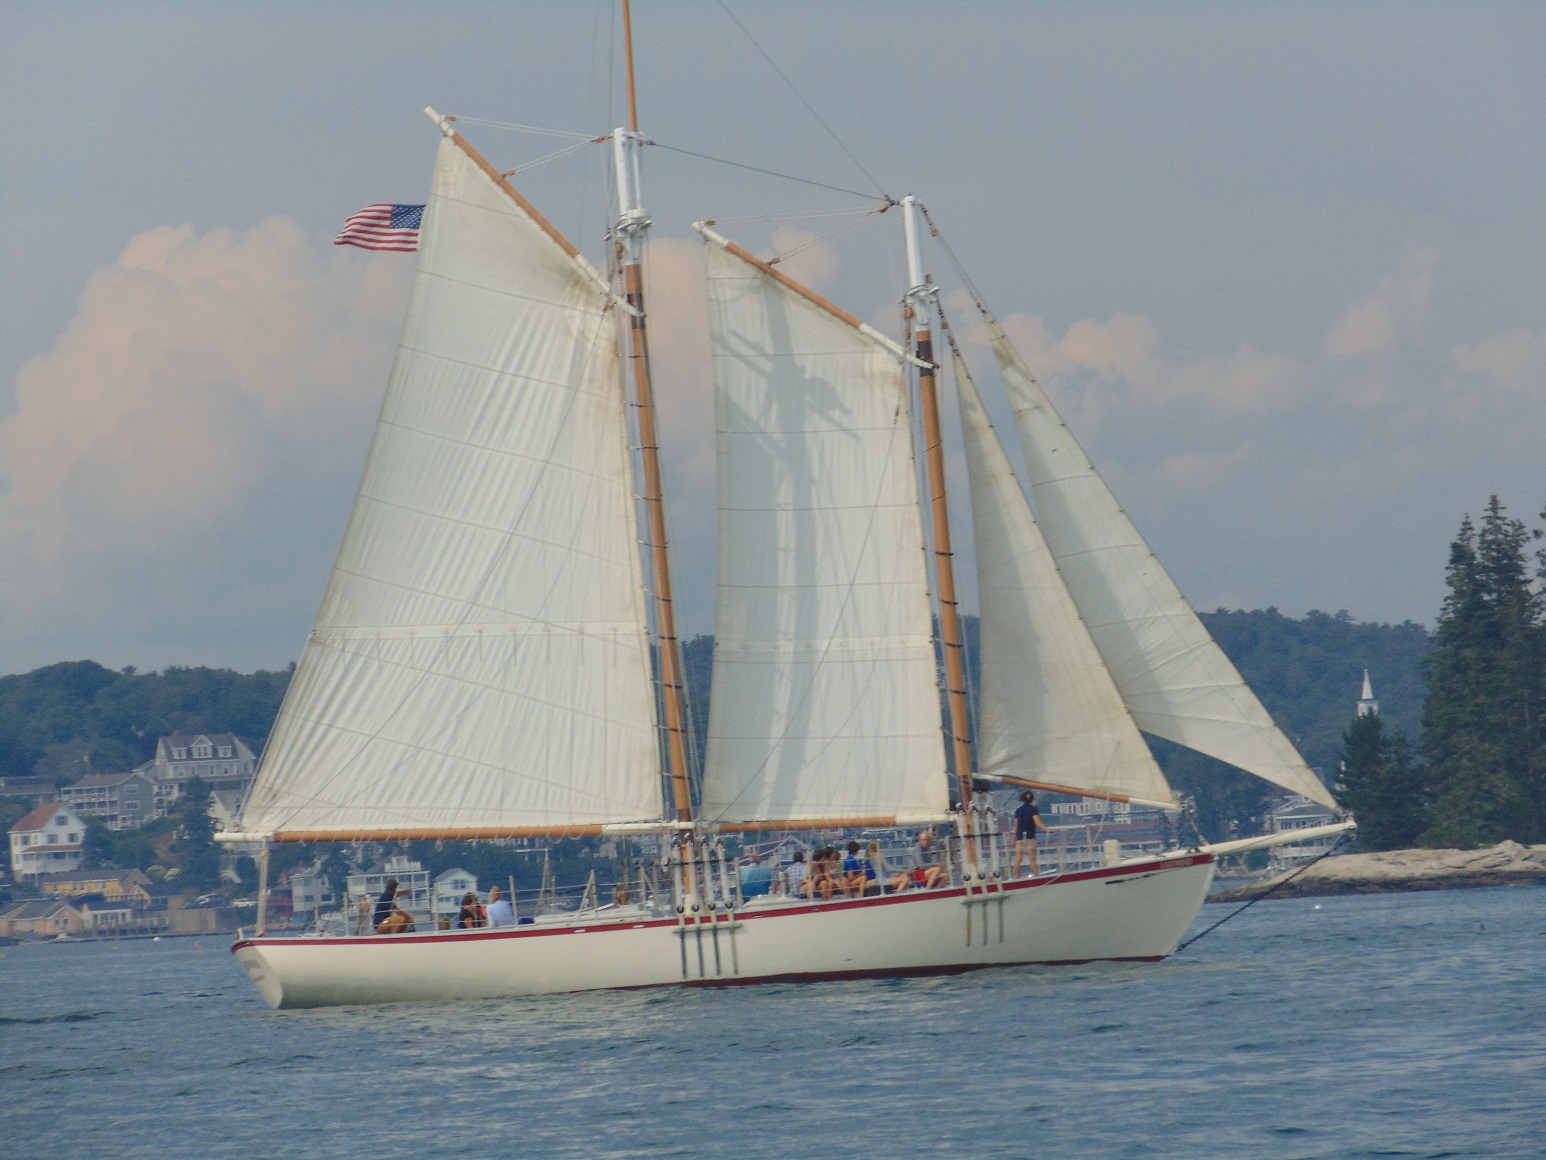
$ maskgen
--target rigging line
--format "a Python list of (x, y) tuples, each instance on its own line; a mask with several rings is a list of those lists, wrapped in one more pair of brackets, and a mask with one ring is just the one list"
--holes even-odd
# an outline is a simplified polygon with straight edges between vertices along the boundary
[[(774, 177), (871, 200), (875, 194), (858, 191), (735, 161), (679, 147), (668, 145), (652, 140), (646, 140), (644, 144), (689, 156)], [(889, 206), (900, 204), (883, 191), (881, 195)]]
[(1174, 953), (1177, 954), (1257, 903), (1267, 898), (1337, 850), (1349, 839), (1344, 833), (1332, 846), (1292, 874), (1276, 883), (1268, 890), (1247, 902), (1235, 911), (1179, 945)]
[(844, 153), (890, 204), (894, 201), (882, 185), (838, 136), (831, 126), (805, 97), (751, 33), (723, 0), (719, 0), (720, 6), (784, 83), (818, 122)]
[(520, 164), (506, 172), (506, 176), (511, 176), (525, 172), (547, 163), (563, 157), (594, 144), (593, 140), (589, 139), (569, 145), (559, 150), (541, 156), (534, 160)]
[(838, 217), (876, 212), (874, 208), (858, 207), (813, 211), (746, 215), (726, 217), (717, 217), (715, 220), (718, 226), (737, 224), (758, 223), (777, 221)]
[(582, 133), (499, 121), (467, 116), (451, 116), (446, 119), (462, 124), (469, 124), (499, 129), (585, 141), (592, 140), (596, 135), (592, 133)]
[(778, 255), (770, 264), (778, 264), (855, 227), (865, 221), (868, 217), (883, 211), (888, 207), (883, 206), (870, 211), (863, 216), (852, 221), (846, 222), (825, 233), (815, 237), (793, 248)]

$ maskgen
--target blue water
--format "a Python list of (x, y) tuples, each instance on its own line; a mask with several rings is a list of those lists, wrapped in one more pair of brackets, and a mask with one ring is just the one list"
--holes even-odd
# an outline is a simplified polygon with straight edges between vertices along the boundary
[[(274, 1013), (263, 1007), (219, 939), (0, 948), (0, 1155), (151, 1157), (695, 1156), (876, 1158), (937, 1154), (959, 1157), (1505, 1157), (1546, 1154), (1546, 888), (1264, 902), (1165, 964), (991, 971), (954, 979), (580, 995), (486, 1002)], [(1197, 929), (1228, 912), (1207, 906)]]

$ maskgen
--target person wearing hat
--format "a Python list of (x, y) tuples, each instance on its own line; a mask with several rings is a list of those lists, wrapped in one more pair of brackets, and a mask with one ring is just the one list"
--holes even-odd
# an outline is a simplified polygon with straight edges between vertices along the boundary
[(486, 910), (486, 921), (488, 927), (508, 926), (516, 924), (515, 915), (510, 901), (505, 899), (501, 889), (495, 885), (489, 892)]
[(1028, 858), (1031, 868), (1031, 877), (1040, 873), (1037, 852), (1037, 830), (1048, 831), (1047, 827), (1040, 817), (1039, 810), (1035, 804), (1035, 793), (1027, 789), (1020, 796), (1021, 805), (1015, 811), (1015, 834), (1013, 876), (1020, 877), (1022, 862)]

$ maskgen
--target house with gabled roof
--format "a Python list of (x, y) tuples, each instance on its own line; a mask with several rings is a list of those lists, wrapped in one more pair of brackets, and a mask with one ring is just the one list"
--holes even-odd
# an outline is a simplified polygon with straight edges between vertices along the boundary
[(37, 888), (44, 894), (62, 897), (75, 897), (98, 894), (112, 900), (123, 898), (147, 905), (152, 897), (147, 890), (152, 881), (142, 872), (133, 868), (125, 870), (113, 869), (83, 870), (40, 876), (36, 881)]
[(156, 786), (159, 803), (163, 809), (185, 793), (187, 784), (195, 778), (202, 779), (213, 791), (234, 790), (244, 794), (254, 779), (257, 761), (255, 755), (240, 739), (229, 733), (204, 733), (193, 735), (175, 733), (158, 739), (155, 759), (135, 771), (150, 778)]
[(31, 880), (47, 874), (76, 871), (82, 864), (85, 822), (73, 808), (63, 803), (45, 803), (37, 807), (17, 822), (9, 831), (12, 876), (19, 880)]
[(63, 899), (44, 899), (21, 902), (0, 910), (0, 936), (16, 938), (56, 937), (62, 935), (79, 933), (85, 929), (85, 919), (79, 911)]
[(59, 791), (59, 799), (73, 807), (80, 816), (101, 818), (109, 830), (119, 831), (138, 827), (161, 813), (156, 798), (155, 787), (149, 778), (136, 771), (108, 774), (90, 774)]

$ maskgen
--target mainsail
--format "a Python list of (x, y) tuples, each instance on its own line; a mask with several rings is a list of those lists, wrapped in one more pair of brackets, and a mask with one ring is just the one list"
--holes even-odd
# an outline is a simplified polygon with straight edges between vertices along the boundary
[(360, 488), (321, 608), (241, 819), (245, 831), (278, 836), (487, 835), (656, 818), (661, 814), (659, 755), (613, 303), (605, 284), (448, 132), (440, 147), (421, 235), (420, 261), (409, 310)]
[(948, 805), (928, 589), (902, 350), (869, 328), (838, 314), (704, 228), (716, 391), (719, 491), (718, 610), (701, 816), (712, 821), (885, 818), (940, 814)]
[(1141, 729), (1224, 761), (1298, 794), (1334, 807), (1337, 803), (1287, 739), (1207, 631), (1079, 447), (997, 322), (988, 316), (992, 343), (1013, 407), (1040, 526), (1073, 599), (1134, 720)]
[(989, 777), (1008, 776), (1150, 801), (1173, 802), (1174, 796), (1129, 714), (1063, 582), (959, 352), (953, 353), (968, 469), (975, 538), (980, 622), (980, 722), (977, 737), (977, 769)]

